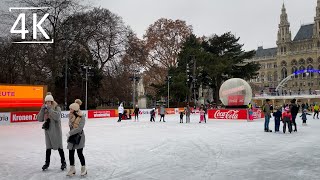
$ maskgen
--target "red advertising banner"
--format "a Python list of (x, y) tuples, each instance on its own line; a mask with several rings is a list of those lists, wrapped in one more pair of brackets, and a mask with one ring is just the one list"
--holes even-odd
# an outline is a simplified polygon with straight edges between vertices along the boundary
[(176, 108), (166, 108), (165, 111), (166, 109), (166, 114), (176, 114), (175, 109)]
[(262, 110), (258, 108), (253, 108), (253, 119), (259, 119), (264, 118), (264, 114)]
[(36, 116), (39, 113), (37, 112), (13, 112), (12, 111), (11, 116), (10, 122), (12, 123), (27, 122), (33, 122), (37, 121)]
[(248, 111), (245, 109), (212, 109), (208, 110), (208, 118), (211, 119), (217, 119), (234, 120), (247, 120), (248, 118)]
[(244, 96), (242, 95), (229, 95), (228, 98), (228, 105), (231, 106), (239, 106), (244, 104)]
[(88, 113), (88, 117), (89, 119), (104, 118), (116, 117), (116, 113), (115, 110), (89, 110)]

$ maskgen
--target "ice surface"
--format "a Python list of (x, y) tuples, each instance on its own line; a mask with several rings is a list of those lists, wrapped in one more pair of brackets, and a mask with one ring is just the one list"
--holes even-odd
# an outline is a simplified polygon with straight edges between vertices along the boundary
[[(126, 121), (117, 123), (115, 118), (100, 120), (89, 120), (85, 126), (86, 142), (84, 153), (88, 170), (88, 176), (84, 179), (141, 180), (147, 179), (172, 180), (204, 180), (209, 179), (218, 180), (222, 179), (231, 180), (262, 180), (266, 179), (275, 180), (285, 180), (320, 179), (320, 120), (314, 120), (309, 115), (308, 126), (301, 126), (302, 122), (298, 117), (298, 133), (289, 134), (263, 133), (263, 121), (250, 122), (242, 121), (210, 121), (206, 124), (198, 124), (199, 115), (192, 115), (190, 124), (179, 124), (179, 115), (166, 116), (167, 123), (160, 123), (158, 116), (155, 123), (148, 122), (148, 117), (143, 117), (140, 122)], [(60, 171), (60, 159), (57, 151), (52, 151), (51, 164), (48, 171), (43, 172), (41, 168), (45, 160), (45, 149), (44, 134), (41, 128), (42, 123), (23, 123), (7, 126), (0, 126), (0, 179), (11, 180), (50, 180), (70, 179), (66, 177), (67, 171)], [(63, 121), (63, 140), (66, 157), (68, 161), (68, 152), (66, 148), (66, 139), (65, 135), (68, 131), (67, 121)], [(80, 163), (76, 154), (76, 165), (77, 175), (71, 179), (80, 179)], [(269, 126), (274, 130), (273, 117)]]

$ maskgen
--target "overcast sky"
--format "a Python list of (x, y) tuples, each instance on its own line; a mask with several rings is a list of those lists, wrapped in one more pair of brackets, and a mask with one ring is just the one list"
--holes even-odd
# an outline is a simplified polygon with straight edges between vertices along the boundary
[[(293, 39), (302, 24), (309, 24), (314, 22), (314, 17), (316, 13), (316, 8), (317, 0), (227, 0), (83, 0), (92, 6), (103, 7), (122, 17), (125, 23), (131, 27), (138, 35), (141, 38), (150, 24), (154, 23), (159, 18), (181, 19), (186, 21), (188, 25), (192, 25), (195, 34), (199, 36), (203, 35), (208, 36), (214, 34), (221, 34), (228, 31), (232, 32), (241, 38), (241, 43), (245, 44), (245, 50), (251, 50), (263, 45), (266, 48), (275, 47), (282, 4), (284, 1), (287, 11)], [(0, 9), (7, 9), (3, 0), (0, 0)]]
[(108, 9), (122, 17), (125, 23), (130, 26), (141, 38), (148, 26), (160, 18), (181, 19), (186, 21), (188, 25), (192, 25), (195, 34), (200, 36), (204, 35), (221, 34), (225, 32), (230, 31), (234, 33), (241, 38), (241, 43), (245, 44), (245, 49), (250, 50), (262, 45), (266, 48), (276, 47), (277, 30), (280, 20), (280, 16), (282, 4), (284, 1), (287, 10), (289, 21), (291, 24), (292, 39), (294, 37), (302, 24), (309, 24), (314, 22), (314, 17), (316, 13), (316, 8), (317, 0), (227, 0), (94, 0), (89, 3), (95, 6), (100, 6)]

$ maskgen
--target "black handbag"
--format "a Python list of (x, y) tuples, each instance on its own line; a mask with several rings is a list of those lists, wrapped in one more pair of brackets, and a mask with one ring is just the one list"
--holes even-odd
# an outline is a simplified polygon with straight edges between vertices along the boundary
[(42, 127), (42, 129), (47, 130), (49, 129), (50, 121), (49, 117), (43, 124)]
[(76, 133), (78, 134), (75, 134), (69, 137), (68, 142), (74, 144), (74, 145), (78, 145), (80, 143), (81, 137), (80, 133)]

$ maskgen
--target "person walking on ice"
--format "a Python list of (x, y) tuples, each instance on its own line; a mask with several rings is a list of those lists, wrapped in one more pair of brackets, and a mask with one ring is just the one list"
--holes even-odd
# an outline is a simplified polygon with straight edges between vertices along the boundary
[(182, 110), (180, 113), (180, 123), (183, 123), (183, 119), (184, 113)]
[(139, 121), (139, 108), (137, 104), (134, 110), (135, 117), (135, 121)]
[(288, 129), (291, 134), (292, 132), (292, 114), (290, 113), (290, 109), (291, 108), (287, 107), (285, 109), (285, 113), (284, 111), (282, 115), (283, 125), (283, 133), (286, 133), (286, 126), (288, 126)]
[(45, 163), (42, 168), (42, 170), (47, 170), (50, 164), (51, 150), (58, 150), (61, 160), (61, 170), (67, 169), (66, 168), (65, 156), (64, 154), (62, 140), (61, 118), (61, 109), (55, 101), (51, 93), (49, 92), (48, 92), (45, 98), (45, 102), (37, 116), (37, 120), (40, 122), (44, 122), (42, 129), (44, 129), (46, 146), (46, 158)]
[(117, 122), (121, 122), (123, 113), (124, 113), (124, 110), (123, 103), (120, 103), (120, 107), (119, 105), (118, 110), (119, 118)]
[(165, 109), (163, 105), (161, 105), (160, 110), (160, 123), (162, 118), (163, 118), (163, 122), (166, 122), (164, 118), (165, 117), (165, 113), (166, 113)]
[(150, 113), (150, 122), (155, 122), (155, 108), (153, 108)]
[(80, 105), (78, 103), (74, 103), (69, 106), (70, 111), (69, 118), (69, 123), (70, 131), (66, 134), (68, 141), (69, 157), (70, 165), (70, 169), (68, 173), (67, 172), (67, 176), (73, 176), (76, 174), (75, 165), (75, 160), (74, 158), (75, 150), (77, 150), (77, 153), (80, 160), (81, 166), (81, 176), (83, 176), (87, 175), (87, 172), (85, 160), (83, 153), (83, 150), (85, 146), (85, 138), (84, 129), (83, 131), (85, 124), (85, 117), (80, 109)]
[(319, 105), (316, 103), (315, 102), (314, 109), (314, 114), (313, 118), (314, 120), (316, 115), (317, 115), (317, 119), (319, 119)]
[(203, 122), (204, 120), (205, 112), (201, 106), (200, 111), (200, 119), (199, 123)]

